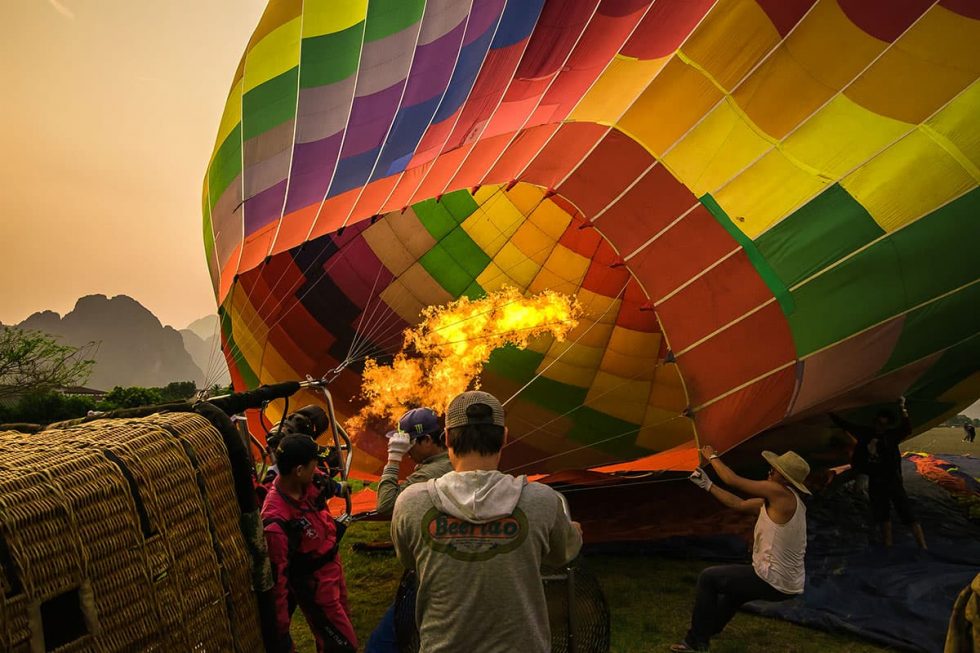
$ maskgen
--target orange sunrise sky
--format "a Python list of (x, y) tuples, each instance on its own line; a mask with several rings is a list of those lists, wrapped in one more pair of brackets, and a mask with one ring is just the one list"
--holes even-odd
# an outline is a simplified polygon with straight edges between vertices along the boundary
[(78, 297), (92, 293), (132, 295), (166, 323), (181, 328), (216, 309), (204, 256), (200, 202), (202, 183), (230, 82), (246, 43), (265, 6), (265, 0), (5, 0), (0, 3), (0, 55), (3, 98), (0, 102), (0, 239), (5, 247), (0, 269), (0, 323), (15, 324), (37, 310), (69, 311)]

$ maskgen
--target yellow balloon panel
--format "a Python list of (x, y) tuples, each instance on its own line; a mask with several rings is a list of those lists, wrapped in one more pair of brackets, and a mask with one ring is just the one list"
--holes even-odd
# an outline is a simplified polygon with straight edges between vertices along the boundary
[[(533, 184), (525, 183), (519, 183), (506, 192), (507, 197), (521, 215), (528, 216), (537, 209), (540, 204), (544, 201), (545, 189)], [(485, 186), (474, 195), (474, 199), (478, 202), (480, 202), (481, 193), (485, 192)]]
[(651, 60), (642, 60), (616, 55), (588, 92), (579, 102), (568, 118), (572, 121), (587, 122), (610, 125), (630, 108), (634, 101), (649, 85), (672, 57), (667, 57)]
[(635, 380), (610, 374), (600, 370), (596, 373), (585, 402), (589, 406), (594, 409), (634, 424), (642, 424), (647, 411), (646, 401), (650, 393), (651, 381)]
[(980, 107), (980, 81), (976, 81), (941, 111), (925, 124), (936, 135), (940, 136), (948, 143), (945, 148), (967, 169), (972, 168), (971, 174), (980, 182), (980, 130), (976, 130), (977, 118), (977, 107)]
[(524, 221), (525, 217), (511, 201), (505, 193), (498, 192), (474, 212), (463, 224), (463, 229), (478, 246), (489, 256), (493, 257), (508, 241)]
[(610, 325), (615, 324), (622, 299), (595, 293), (585, 288), (581, 288), (576, 297), (583, 309), (583, 315), (582, 319), (590, 324), (596, 322)]
[(859, 166), (911, 131), (911, 125), (876, 114), (855, 103), (843, 95), (838, 95), (783, 143), (782, 150), (800, 160), (829, 178), (839, 179)]
[(319, 36), (339, 32), (349, 28), (362, 21), (366, 18), (368, 0), (304, 0), (303, 33), (304, 38)]
[(677, 413), (654, 406), (648, 406), (644, 418), (643, 427), (639, 432), (635, 441), (637, 445), (656, 450), (664, 450), (691, 441), (695, 438), (694, 424), (692, 420)]
[[(216, 145), (215, 152), (212, 156), (211, 162), (213, 162), (218, 150), (218, 146), (225, 141), (234, 129), (238, 126), (241, 121), (241, 110), (242, 106), (241, 99), (244, 81), (239, 79), (233, 86), (229, 94), (229, 100), (226, 104), (221, 118), (216, 139)], [(233, 100), (237, 97), (237, 101)]]
[(275, 348), (266, 348), (263, 352), (261, 366), (259, 373), (259, 379), (262, 384), (273, 384), (284, 378), (303, 378), (304, 374), (300, 374), (285, 360), (281, 356)]
[(533, 220), (528, 220), (516, 231), (511, 240), (511, 244), (518, 249), (521, 254), (539, 266), (544, 264), (555, 242), (554, 238), (540, 229)]
[(529, 289), (535, 293), (550, 289), (565, 294), (575, 295), (581, 285), (590, 264), (590, 260), (558, 244), (551, 252), (545, 264), (532, 283)]
[(640, 332), (617, 326), (613, 330), (609, 340), (605, 354), (600, 365), (600, 369), (610, 374), (625, 378), (648, 381), (652, 381), (655, 375), (657, 361), (662, 338), (662, 334)]
[(842, 186), (865, 207), (878, 224), (886, 231), (892, 231), (924, 215), (975, 186), (976, 182), (958, 162), (921, 130), (916, 130), (842, 181)]
[[(496, 254), (491, 265), (477, 277), (478, 283), (486, 290), (495, 290), (506, 284), (513, 285), (523, 290), (527, 288), (541, 269), (542, 264), (529, 257), (518, 247), (513, 242), (509, 242)], [(546, 259), (548, 251), (544, 248), (538, 256), (542, 259)]]
[[(570, 339), (562, 342), (554, 342), (545, 357), (540, 363), (537, 371), (545, 378), (581, 388), (586, 388), (590, 386), (595, 375), (603, 354), (602, 346), (587, 346)], [(604, 325), (599, 325), (592, 330), (589, 335), (599, 332), (599, 338), (606, 332), (606, 341), (611, 327)]]
[(301, 17), (296, 17), (272, 31), (249, 51), (245, 66), (244, 89), (246, 93), (273, 78), (278, 76), (299, 64), (301, 33)]
[(753, 238), (765, 230), (769, 225), (783, 217), (813, 196), (830, 182), (802, 169), (777, 149), (773, 149), (716, 194), (716, 198), (743, 232)]
[(761, 136), (740, 111), (735, 111), (730, 100), (719, 104), (671, 150), (664, 157), (663, 162), (674, 175), (688, 186), (696, 196), (714, 192), (766, 152), (773, 145)]
[(558, 241), (571, 222), (571, 217), (560, 207), (550, 200), (543, 200), (535, 209), (529, 217), (530, 222), (545, 234), (552, 241)]

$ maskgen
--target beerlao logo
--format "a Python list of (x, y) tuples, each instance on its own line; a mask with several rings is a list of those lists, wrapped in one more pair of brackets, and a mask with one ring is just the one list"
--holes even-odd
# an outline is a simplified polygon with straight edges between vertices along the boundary
[(432, 508), (422, 517), (422, 532), (426, 545), (435, 551), (447, 554), (456, 559), (466, 561), (484, 561), (517, 548), (526, 540), (528, 533), (528, 524), (526, 516), (519, 508), (515, 508), (513, 514), (487, 523), (475, 524), (441, 512), (437, 508)]

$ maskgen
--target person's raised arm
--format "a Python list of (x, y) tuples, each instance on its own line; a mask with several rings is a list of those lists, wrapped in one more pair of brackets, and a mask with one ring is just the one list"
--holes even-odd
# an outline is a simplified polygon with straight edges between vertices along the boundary
[(748, 479), (740, 476), (733, 471), (723, 462), (711, 445), (707, 445), (701, 449), (701, 453), (715, 471), (722, 482), (738, 491), (751, 496), (773, 501), (781, 496), (782, 491), (779, 485), (768, 480), (762, 481)]
[(902, 437), (906, 437), (912, 434), (912, 426), (906, 400), (904, 396), (899, 397), (900, 421), (902, 432)]
[(377, 493), (376, 512), (381, 516), (391, 515), (402, 487), (398, 480), (401, 462), (406, 452), (410, 449), (412, 444), (408, 434), (400, 431), (395, 431), (388, 434), (388, 459), (378, 484)]
[(725, 490), (710, 480), (702, 468), (698, 467), (691, 475), (689, 479), (699, 487), (703, 489), (724, 505), (729, 508), (748, 514), (758, 514), (759, 510), (765, 505), (765, 501), (761, 498), (743, 499)]

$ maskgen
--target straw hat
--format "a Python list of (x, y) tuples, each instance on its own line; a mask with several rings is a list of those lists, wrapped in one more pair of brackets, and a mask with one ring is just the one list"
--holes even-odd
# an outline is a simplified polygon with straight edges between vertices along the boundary
[(764, 451), (761, 456), (788, 481), (801, 491), (809, 495), (811, 493), (804, 483), (805, 479), (809, 474), (810, 468), (807, 462), (800, 456), (791, 450), (779, 456), (770, 451)]

